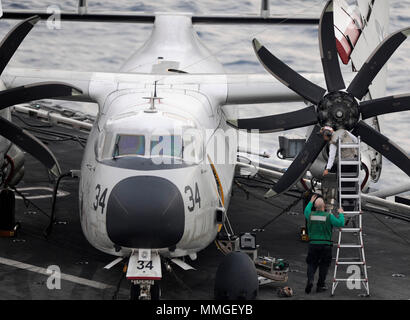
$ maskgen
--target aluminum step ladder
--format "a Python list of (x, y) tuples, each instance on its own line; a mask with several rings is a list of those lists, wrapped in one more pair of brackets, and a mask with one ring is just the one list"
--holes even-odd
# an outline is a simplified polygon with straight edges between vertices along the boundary
[[(347, 285), (359, 282), (360, 288), (364, 287), (367, 297), (369, 294), (369, 287), (363, 240), (361, 201), (361, 189), (359, 176), (360, 172), (361, 159), (360, 148), (360, 137), (358, 137), (357, 142), (349, 143), (343, 143), (339, 137), (338, 144), (338, 185), (339, 207), (343, 208), (344, 212), (344, 216), (346, 221), (345, 227), (339, 228), (337, 249), (331, 295), (333, 296), (337, 286), (341, 282), (346, 283)], [(360, 269), (360, 278), (355, 278), (350, 277), (344, 278), (338, 276), (338, 268), (342, 265), (350, 266), (357, 265)], [(356, 248), (358, 249), (358, 257), (340, 257), (341, 249), (346, 249), (343, 251), (351, 251)], [(355, 238), (355, 243), (342, 243), (342, 241), (349, 234)], [(346, 152), (342, 152), (344, 149), (353, 149), (347, 157)], [(353, 224), (349, 228), (348, 224)], [(342, 240), (342, 234), (345, 236)]]

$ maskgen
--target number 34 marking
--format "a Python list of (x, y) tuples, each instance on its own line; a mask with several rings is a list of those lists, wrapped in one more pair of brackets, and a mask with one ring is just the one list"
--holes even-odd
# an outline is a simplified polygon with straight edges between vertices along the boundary
[(147, 261), (149, 262), (139, 260), (137, 263), (138, 263), (137, 269), (140, 270), (147, 269), (152, 270), (154, 268), (152, 262), (153, 261)]
[(189, 196), (188, 201), (189, 199), (190, 203), (187, 208), (191, 213), (195, 208), (196, 203), (197, 203), (199, 208), (201, 207), (201, 200), (198, 185), (199, 184), (195, 183), (195, 191), (194, 193), (191, 187), (192, 186), (186, 186), (185, 189), (185, 194), (188, 194)]
[(107, 188), (104, 189), (102, 193), (101, 192), (102, 189), (100, 184), (98, 184), (95, 189), (97, 191), (94, 203), (93, 202), (93, 207), (96, 212), (99, 206), (100, 208), (101, 206), (101, 213), (102, 215), (105, 207), (105, 204), (107, 192)]

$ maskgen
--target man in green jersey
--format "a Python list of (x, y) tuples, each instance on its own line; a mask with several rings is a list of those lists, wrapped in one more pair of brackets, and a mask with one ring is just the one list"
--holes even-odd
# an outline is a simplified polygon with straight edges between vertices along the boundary
[[(305, 292), (309, 294), (313, 286), (314, 277), (317, 269), (319, 266), (319, 278), (317, 284), (317, 292), (322, 292), (326, 290), (325, 281), (332, 258), (332, 227), (343, 227), (345, 222), (342, 208), (338, 208), (339, 216), (337, 219), (332, 213), (325, 212), (325, 204), (322, 198), (314, 194), (303, 212), (307, 220), (309, 240), (309, 247), (308, 254), (306, 261), (308, 265), (307, 274), (308, 280)], [(316, 211), (311, 212), (314, 205)]]

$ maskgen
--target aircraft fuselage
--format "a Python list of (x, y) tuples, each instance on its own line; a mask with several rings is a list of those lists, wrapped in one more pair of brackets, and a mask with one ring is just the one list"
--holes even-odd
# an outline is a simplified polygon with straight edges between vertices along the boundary
[[(133, 249), (157, 249), (162, 255), (176, 257), (194, 254), (209, 245), (216, 237), (218, 230), (216, 215), (218, 208), (228, 207), (235, 165), (234, 161), (226, 161), (229, 157), (236, 160), (236, 150), (224, 149), (222, 159), (207, 149), (218, 139), (226, 146), (224, 132), (229, 128), (218, 104), (210, 97), (188, 88), (167, 87), (151, 84), (137, 89), (119, 89), (111, 93), (100, 108), (98, 117), (89, 136), (81, 168), (80, 197), (80, 212), (82, 229), (89, 242), (98, 249), (112, 255), (125, 256), (130, 254)], [(170, 68), (199, 73), (219, 73), (223, 68), (201, 43), (192, 27), (189, 17), (184, 15), (168, 16), (159, 15), (156, 19), (153, 33), (145, 45), (122, 68), (122, 72), (143, 72), (160, 75)], [(152, 97), (154, 90), (160, 99), (153, 101), (146, 97)], [(164, 148), (157, 147), (162, 142)]]

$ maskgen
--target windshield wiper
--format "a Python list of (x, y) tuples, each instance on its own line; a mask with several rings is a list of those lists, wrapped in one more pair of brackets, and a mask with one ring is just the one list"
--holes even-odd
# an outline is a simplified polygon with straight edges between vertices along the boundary
[(116, 160), (118, 155), (119, 155), (119, 145), (118, 141), (117, 141), (114, 146), (113, 155), (112, 154), (113, 160)]

